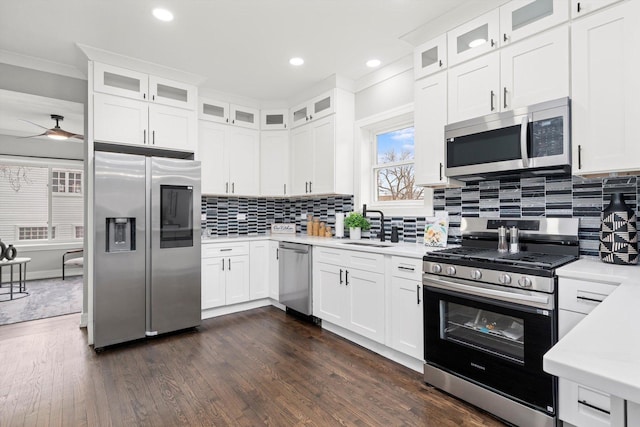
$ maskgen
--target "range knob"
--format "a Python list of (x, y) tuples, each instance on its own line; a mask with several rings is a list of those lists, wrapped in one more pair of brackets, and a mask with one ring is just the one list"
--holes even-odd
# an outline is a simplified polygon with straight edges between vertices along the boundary
[(431, 271), (433, 273), (438, 274), (442, 272), (442, 267), (438, 264), (434, 264), (433, 266), (432, 264)]
[(470, 274), (471, 278), (475, 280), (478, 280), (482, 278), (482, 273), (481, 271), (476, 269), (477, 270), (472, 270)]
[(507, 285), (511, 283), (512, 279), (510, 275), (505, 273), (504, 273), (499, 276), (499, 282), (502, 284)]
[(518, 284), (520, 287), (524, 287), (527, 288), (532, 286), (532, 282), (531, 279), (525, 276), (523, 276), (518, 280)]
[(446, 268), (446, 274), (452, 276), (456, 274), (456, 270), (454, 266), (450, 266)]

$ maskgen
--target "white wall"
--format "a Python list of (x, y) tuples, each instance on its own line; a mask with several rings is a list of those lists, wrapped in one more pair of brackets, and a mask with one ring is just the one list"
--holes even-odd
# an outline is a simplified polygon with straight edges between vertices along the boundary
[(355, 94), (355, 118), (358, 120), (379, 114), (407, 104), (413, 103), (414, 97), (414, 80), (413, 69), (409, 69), (394, 76), (366, 88), (360, 91)]

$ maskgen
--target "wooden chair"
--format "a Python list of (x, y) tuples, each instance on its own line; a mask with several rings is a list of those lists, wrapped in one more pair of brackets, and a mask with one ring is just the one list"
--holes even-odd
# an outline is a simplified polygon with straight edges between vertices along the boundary
[(65, 280), (65, 267), (83, 267), (84, 260), (83, 255), (83, 249), (76, 249), (67, 251), (63, 254), (62, 261), (62, 279)]

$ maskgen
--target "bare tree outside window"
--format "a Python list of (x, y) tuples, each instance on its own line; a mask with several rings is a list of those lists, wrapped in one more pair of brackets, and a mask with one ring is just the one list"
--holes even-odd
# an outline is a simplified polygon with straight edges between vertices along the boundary
[(378, 201), (417, 200), (423, 199), (424, 188), (415, 186), (414, 151), (414, 127), (408, 127), (376, 135), (376, 163), (374, 167), (374, 178), (376, 182), (376, 195)]

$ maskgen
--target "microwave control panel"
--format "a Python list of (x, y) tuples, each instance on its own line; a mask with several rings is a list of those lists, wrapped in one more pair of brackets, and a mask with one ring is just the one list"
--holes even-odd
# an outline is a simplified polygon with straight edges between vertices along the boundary
[(531, 150), (532, 158), (554, 156), (563, 154), (563, 142), (564, 138), (563, 131), (563, 116), (535, 121), (531, 123)]

